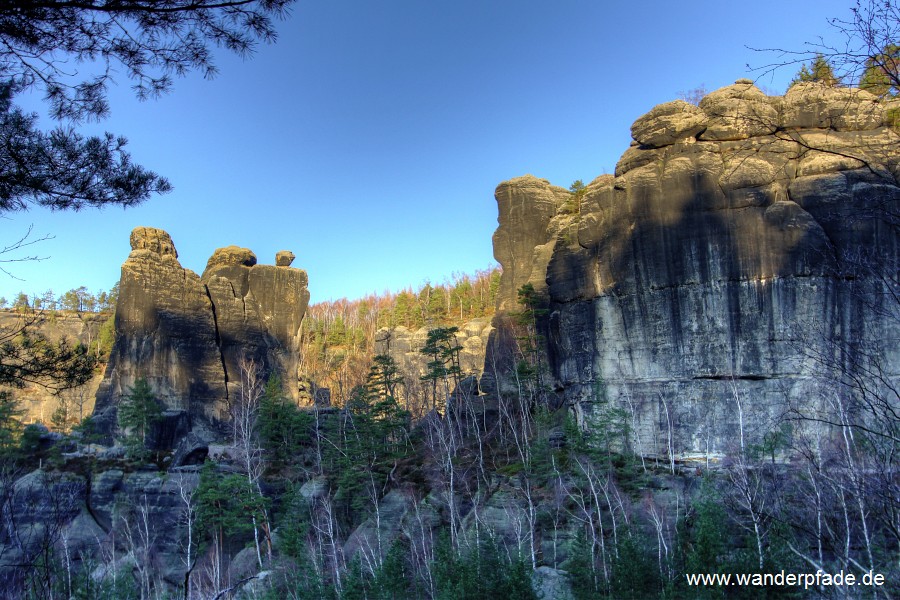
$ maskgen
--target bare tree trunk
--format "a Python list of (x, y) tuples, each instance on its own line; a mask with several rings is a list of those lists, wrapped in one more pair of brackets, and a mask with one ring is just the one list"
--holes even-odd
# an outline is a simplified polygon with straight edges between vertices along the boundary
[[(260, 482), (265, 467), (260, 447), (256, 435), (256, 425), (260, 401), (263, 394), (264, 384), (260, 367), (251, 359), (243, 357), (239, 364), (241, 383), (239, 392), (240, 396), (233, 412), (234, 447), (242, 463), (249, 490), (263, 497)], [(259, 532), (262, 527), (267, 548), (267, 555), (271, 559), (271, 542), (268, 533), (270, 529), (267, 512), (263, 510), (261, 524), (254, 512), (251, 516), (258, 567), (263, 568), (263, 562)]]

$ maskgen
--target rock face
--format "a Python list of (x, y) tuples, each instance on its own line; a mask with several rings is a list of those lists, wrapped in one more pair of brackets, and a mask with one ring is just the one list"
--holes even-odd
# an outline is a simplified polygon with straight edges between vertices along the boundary
[(184, 412), (189, 418), (194, 433), (209, 441), (216, 438), (217, 425), (226, 419), (230, 396), (238, 392), (241, 358), (252, 360), (265, 373), (278, 372), (289, 395), (297, 397), (298, 331), (309, 299), (306, 272), (297, 269), (256, 264), (256, 256), (249, 250), (232, 246), (214, 251), (201, 278), (178, 263), (175, 247), (166, 231), (138, 226), (131, 234), (131, 253), (123, 265), (116, 311), (116, 341), (96, 399), (95, 416), (109, 427), (115, 422), (115, 407), (137, 379), (145, 378), (169, 413)]
[(218, 346), (224, 366), (226, 381), (240, 382), (241, 362), (250, 360), (267, 372), (277, 372), (285, 384), (285, 390), (296, 400), (298, 391), (297, 374), (299, 355), (299, 329), (308, 304), (307, 276), (304, 271), (283, 266), (257, 265), (256, 256), (249, 250), (232, 246), (215, 251), (200, 279), (206, 289), (213, 306), (218, 333)]
[(553, 186), (546, 180), (528, 175), (499, 184), (495, 193), (499, 214), (499, 225), (493, 236), (494, 254), (503, 267), (503, 276), (500, 283), (500, 310), (514, 309), (516, 305), (516, 292), (524, 283), (532, 282), (538, 290), (544, 288), (545, 268), (552, 252), (555, 239), (554, 218), (560, 206), (569, 196), (569, 192), (564, 188)]
[[(636, 141), (623, 155), (613, 176), (600, 177), (588, 186), (576, 215), (563, 208), (569, 193), (530, 176), (503, 183), (496, 190), (500, 218), (493, 250), (503, 268), (500, 308), (515, 307), (517, 288), (529, 280), (546, 293), (551, 310), (547, 324), (548, 350), (557, 386), (587, 427), (613, 402), (629, 416), (635, 449), (646, 455), (724, 453), (737, 437), (740, 413), (759, 435), (791, 404), (819, 399), (842, 367), (876, 360), (888, 379), (896, 382), (900, 371), (900, 305), (897, 300), (900, 189), (895, 178), (900, 160), (900, 136), (885, 124), (885, 106), (868, 93), (809, 84), (794, 85), (785, 97), (768, 97), (746, 79), (711, 93), (696, 107), (677, 102), (661, 105), (637, 120), (631, 131)], [(659, 434), (672, 430), (672, 443)]]
[[(406, 373), (406, 380), (417, 379), (426, 373), (428, 357), (420, 352), (427, 339), (429, 327), (425, 327), (412, 331), (402, 326), (390, 328), (382, 328), (375, 335), (375, 354), (388, 354), (396, 361), (402, 372)], [(490, 318), (475, 318), (460, 326), (456, 336), (456, 342), (461, 348), (459, 355), (461, 372), (465, 375), (481, 374), (485, 359), (485, 347), (492, 330)]]
[[(97, 373), (83, 386), (58, 393), (37, 383), (25, 383), (24, 387), (11, 390), (19, 402), (24, 413), (20, 418), (23, 423), (49, 423), (52, 416), (62, 402), (67, 402), (73, 413), (79, 420), (93, 411), (95, 395), (102, 379), (102, 373)], [(96, 346), (101, 330), (109, 316), (105, 313), (77, 313), (69, 311), (48, 311), (34, 315), (28, 315), (29, 322), (33, 319), (30, 328), (53, 342), (58, 342), (64, 339), (72, 343), (80, 343), (87, 347)], [(23, 315), (11, 309), (2, 309), (0, 313), (0, 335), (6, 335), (19, 330), (23, 323)]]
[[(17, 543), (6, 542), (1, 545), (5, 559), (0, 567), (0, 593), (9, 598), (20, 597), (22, 570), (15, 568), (20, 559), (33, 560), (47, 545), (61, 548), (64, 541), (76, 568), (81, 567), (81, 553), (120, 547), (127, 529), (136, 531), (142, 511), (146, 511), (150, 535), (148, 552), (153, 558), (152, 568), (162, 581), (173, 589), (184, 582), (184, 563), (185, 533), (183, 522), (186, 506), (182, 498), (182, 492), (189, 496), (197, 487), (200, 475), (195, 471), (182, 471), (163, 474), (154, 471), (128, 473), (114, 469), (99, 472), (87, 477), (73, 473), (35, 471), (17, 480), (7, 493), (7, 522), (11, 530), (18, 532)], [(134, 567), (134, 556), (120, 558), (123, 566)], [(101, 575), (106, 564), (96, 563), (95, 575)]]

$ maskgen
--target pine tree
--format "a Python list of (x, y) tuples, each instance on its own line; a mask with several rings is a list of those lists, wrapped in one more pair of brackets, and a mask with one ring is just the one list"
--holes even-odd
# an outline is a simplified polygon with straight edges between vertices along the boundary
[(8, 456), (17, 449), (23, 426), (20, 419), (24, 412), (21, 408), (11, 392), (7, 391), (0, 391), (0, 457), (4, 458)]
[[(727, 516), (710, 479), (704, 479), (699, 496), (693, 505), (694, 511), (693, 519), (684, 535), (684, 573), (723, 573), (729, 571), (726, 553), (727, 548), (726, 527)], [(693, 596), (699, 598), (715, 598), (724, 597), (723, 590), (713, 587), (689, 588)]]
[(896, 97), (900, 91), (900, 44), (891, 43), (885, 46), (882, 51), (866, 60), (864, 71), (860, 80), (859, 87), (881, 97)]
[(29, 324), (13, 332), (0, 328), (0, 384), (19, 388), (35, 383), (56, 391), (77, 387), (85, 383), (92, 377), (96, 363), (96, 358), (89, 355), (85, 346), (81, 344), (71, 345), (65, 338), (58, 342), (52, 342), (45, 336), (29, 327), (35, 321), (31, 320)]
[(149, 384), (144, 378), (140, 378), (129, 389), (129, 393), (124, 395), (118, 407), (118, 423), (125, 433), (125, 444), (131, 457), (140, 459), (145, 458), (147, 454), (146, 448), (147, 436), (151, 426), (161, 418), (162, 410)]
[(456, 339), (457, 327), (439, 327), (428, 331), (426, 341), (420, 352), (430, 358), (426, 365), (426, 374), (421, 377), (422, 381), (431, 382), (432, 392), (432, 408), (437, 409), (438, 384), (443, 382), (445, 401), (449, 402), (450, 391), (458, 385), (461, 375), (460, 359), (459, 355), (462, 349), (458, 344)]
[(790, 84), (789, 88), (798, 83), (813, 82), (817, 82), (830, 87), (837, 87), (840, 83), (840, 78), (836, 76), (831, 65), (823, 55), (818, 54), (809, 65), (803, 64), (800, 70)]
[(247, 481), (246, 477), (239, 474), (221, 475), (212, 462), (206, 462), (201, 470), (200, 479), (195, 495), (197, 507), (197, 529), (208, 538), (222, 545), (229, 536), (249, 533), (253, 528), (253, 517), (261, 521), (267, 502)]
[(522, 359), (516, 364), (516, 373), (519, 379), (531, 393), (529, 395), (531, 401), (537, 400), (537, 396), (543, 391), (543, 362), (542, 357), (544, 342), (544, 338), (539, 332), (539, 325), (542, 319), (547, 315), (546, 300), (534, 287), (532, 283), (526, 283), (517, 292), (518, 303), (521, 307), (520, 311), (512, 315), (522, 330), (522, 334), (517, 337), (519, 343)]
[(303, 411), (283, 393), (281, 379), (274, 373), (268, 380), (260, 401), (257, 426), (260, 443), (274, 464), (285, 465), (298, 457), (304, 445), (309, 443), (311, 437), (314, 418), (312, 414)]
[(578, 214), (580, 211), (581, 201), (586, 192), (586, 185), (580, 179), (573, 182), (569, 188), (571, 196), (563, 205), (561, 209), (563, 213), (570, 214)]
[(611, 596), (618, 598), (650, 598), (659, 597), (662, 589), (659, 570), (656, 560), (656, 550), (651, 548), (644, 538), (636, 532), (623, 532), (613, 560), (611, 583)]
[(367, 384), (356, 388), (352, 394), (343, 418), (343, 434), (340, 439), (341, 443), (339, 487), (350, 500), (351, 509), (358, 510), (376, 506), (384, 492), (390, 471), (406, 450), (410, 416), (388, 392), (396, 386), (399, 381), (395, 362), (388, 356), (381, 354), (371, 368)]
[(373, 364), (370, 369), (366, 386), (369, 393), (379, 398), (384, 399), (390, 398), (397, 399), (400, 388), (404, 381), (396, 362), (390, 355), (384, 354), (378, 354), (373, 359)]
[(80, 421), (75, 413), (75, 408), (71, 398), (61, 394), (57, 399), (57, 407), (52, 414), (50, 420), (55, 430), (60, 432), (67, 433)]
[(435, 551), (435, 560), (432, 566), (438, 600), (455, 600), (461, 598), (476, 600), (492, 600), (496, 598), (531, 600), (536, 600), (537, 596), (531, 584), (530, 571), (527, 561), (520, 556), (501, 548), (492, 537), (484, 537), (478, 545), (465, 552), (460, 553), (453, 549), (447, 537), (443, 536), (438, 542)]
[(375, 572), (371, 585), (372, 592), (370, 598), (381, 600), (402, 600), (411, 597), (410, 572), (407, 562), (409, 551), (406, 545), (402, 543), (402, 538), (398, 538), (391, 546), (381, 565)]
[(564, 569), (568, 572), (573, 596), (577, 600), (590, 600), (600, 597), (601, 587), (600, 573), (595, 563), (590, 543), (584, 531), (580, 528), (570, 549), (569, 558), (563, 565)]

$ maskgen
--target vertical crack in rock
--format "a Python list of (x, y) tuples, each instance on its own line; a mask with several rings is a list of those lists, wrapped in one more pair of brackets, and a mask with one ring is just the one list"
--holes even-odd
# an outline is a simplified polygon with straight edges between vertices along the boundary
[(224, 380), (226, 399), (227, 403), (229, 399), (229, 392), (228, 388), (229, 382), (229, 376), (227, 367), (222, 349), (222, 340), (220, 335), (215, 303), (210, 293), (208, 286), (204, 284), (203, 287), (206, 292), (207, 297), (209, 298), (214, 327), (215, 327), (215, 342), (219, 352), (219, 356), (224, 376)]
[(85, 487), (85, 498), (84, 500), (87, 513), (100, 529), (106, 533), (110, 533), (110, 528), (104, 525), (94, 510), (92, 496), (92, 475), (90, 469), (85, 472), (84, 476), (86, 484)]

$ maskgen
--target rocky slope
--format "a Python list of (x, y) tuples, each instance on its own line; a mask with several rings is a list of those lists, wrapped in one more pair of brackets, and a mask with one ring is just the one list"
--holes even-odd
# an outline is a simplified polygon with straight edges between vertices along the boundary
[[(19, 330), (25, 323), (29, 323), (32, 330), (55, 342), (65, 339), (71, 343), (80, 343), (96, 352), (99, 332), (110, 315), (102, 313), (76, 313), (68, 311), (47, 311), (24, 315), (12, 309), (0, 310), (0, 335), (8, 334)], [(25, 424), (39, 422), (49, 425), (52, 416), (59, 406), (61, 400), (68, 403), (74, 421), (78, 422), (93, 411), (95, 395), (102, 379), (102, 372), (98, 371), (92, 379), (83, 386), (58, 393), (36, 383), (26, 382), (23, 388), (12, 389), (14, 396), (19, 402), (19, 408), (23, 413), (20, 418)]]
[(548, 350), (557, 387), (589, 428), (613, 405), (625, 409), (637, 451), (645, 455), (708, 456), (724, 453), (737, 442), (742, 425), (755, 439), (768, 432), (777, 419), (797, 403), (821, 403), (844, 376), (874, 367), (895, 383), (900, 373), (900, 306), (897, 302), (900, 189), (897, 184), (900, 136), (885, 124), (887, 105), (866, 92), (804, 84), (793, 86), (784, 97), (766, 95), (746, 79), (707, 95), (697, 107), (678, 100), (655, 107), (632, 125), (633, 144), (623, 155), (614, 173), (593, 180), (575, 211), (564, 207), (571, 194), (530, 175), (499, 184), (496, 193), (499, 215), (493, 250), (503, 269), (501, 308), (515, 307), (517, 288), (530, 281), (549, 301)]
[(252, 361), (265, 373), (279, 373), (287, 396), (297, 398), (298, 331), (309, 299), (306, 272), (289, 267), (294, 255), (288, 252), (279, 253), (276, 266), (258, 265), (255, 255), (249, 250), (232, 246), (216, 250), (201, 277), (181, 266), (171, 237), (163, 230), (140, 227), (131, 232), (131, 253), (123, 265), (116, 314), (116, 341), (97, 396), (95, 416), (109, 427), (114, 422), (116, 405), (138, 378), (145, 378), (165, 407), (168, 420), (210, 442), (217, 437), (216, 429), (227, 417), (229, 402), (239, 390), (242, 360)]
[[(3, 576), (0, 591), (6, 598), (19, 597), (21, 571), (16, 569), (18, 559), (39, 553), (42, 546), (53, 543), (63, 546), (77, 563), (82, 552), (94, 552), (96, 556), (109, 556), (131, 536), (140, 540), (138, 552), (121, 556), (104, 565), (94, 563), (93, 577), (98, 580), (117, 570), (123, 573), (146, 573), (172, 587), (183, 583), (185, 570), (183, 523), (187, 508), (182, 493), (188, 494), (196, 488), (199, 477), (196, 472), (163, 473), (154, 471), (126, 472), (114, 468), (88, 476), (68, 472), (36, 470), (18, 479), (8, 491), (7, 519), (11, 528), (20, 532), (16, 544), (2, 544), (4, 560), (0, 565)], [(145, 515), (150, 528), (142, 539), (134, 525)], [(154, 556), (153, 562), (146, 561), (146, 556)]]

